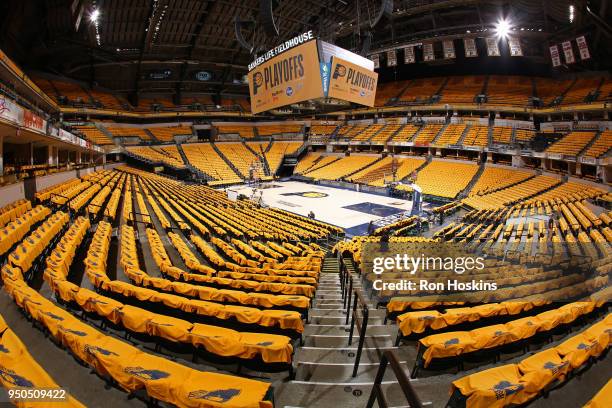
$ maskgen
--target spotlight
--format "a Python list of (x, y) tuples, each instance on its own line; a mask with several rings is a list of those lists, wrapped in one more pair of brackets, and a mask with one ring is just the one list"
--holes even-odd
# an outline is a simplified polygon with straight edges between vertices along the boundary
[(507, 37), (510, 30), (511, 29), (510, 22), (504, 19), (501, 19), (496, 23), (495, 28), (496, 34), (498, 37), (503, 38)]
[(96, 22), (98, 21), (100, 15), (100, 11), (98, 9), (94, 9), (90, 15), (89, 17), (90, 21), (95, 23)]

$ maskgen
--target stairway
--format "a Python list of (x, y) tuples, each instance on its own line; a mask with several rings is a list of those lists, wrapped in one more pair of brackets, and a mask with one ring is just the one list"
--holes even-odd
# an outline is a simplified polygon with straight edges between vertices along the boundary
[(382, 156), (381, 156), (371, 163), (364, 166), (363, 166), (355, 171), (352, 172), (343, 176), (343, 180), (344, 179), (348, 180), (350, 176), (359, 172), (369, 167), (374, 166), (374, 165), (384, 159), (383, 158)]
[(228, 165), (240, 178), (245, 179), (246, 179), (245, 175), (242, 174), (231, 161), (229, 161), (225, 155), (220, 151), (216, 145), (216, 144), (211, 142), (211, 145), (215, 151)]
[(213, 177), (197, 168), (190, 163), (182, 147), (182, 143), (176, 143), (177, 149), (183, 161), (187, 167), (191, 172), (195, 173), (198, 178), (203, 179), (210, 181), (210, 180), (214, 180), (214, 177)]
[(466, 197), (471, 190), (480, 178), (483, 173), (485, 169), (485, 164), (481, 163), (477, 172), (465, 188), (458, 194), (457, 198), (462, 198)]
[(414, 134), (408, 141), (409, 142), (414, 142), (414, 141), (423, 129), (424, 127), (424, 125), (422, 125)]
[(463, 145), (464, 140), (468, 133), (471, 128), (471, 125), (467, 125), (464, 130), (457, 143), (457, 144), (462, 145)]
[(488, 89), (488, 85), (490, 76), (488, 75), (486, 75), (484, 80), (482, 88), (480, 92), (480, 94), (485, 95), (487, 95)]
[[(370, 315), (359, 367), (356, 377), (352, 376), (358, 345), (359, 335), (355, 327), (352, 344), (348, 345), (350, 321), (347, 325), (339, 277), (339, 263), (336, 257), (330, 256), (325, 258), (317, 290), (310, 313), (310, 321), (305, 325), (304, 338), (304, 346), (297, 349), (294, 361), (295, 378), (278, 386), (275, 393), (276, 405), (281, 406), (296, 406), (296, 395), (301, 397), (297, 406), (364, 406), (369, 396), (378, 368), (381, 354), (384, 350), (391, 349), (397, 351), (403, 363), (408, 364), (415, 359), (408, 350), (401, 350), (393, 345), (397, 331), (397, 326), (384, 324), (386, 309), (377, 309), (370, 301), (368, 304)], [(359, 275), (354, 271), (352, 261), (345, 257), (345, 264), (353, 275), (354, 287), (368, 298), (363, 291)], [(385, 386), (397, 381), (391, 370), (387, 370)], [(392, 398), (395, 402), (402, 399)]]
[(369, 140), (366, 141), (371, 142), (372, 138), (373, 138), (379, 133), (385, 129), (386, 126), (387, 125), (383, 126), (369, 138), (367, 139)]
[(489, 125), (488, 129), (487, 138), (487, 146), (492, 146), (493, 144), (493, 131), (494, 127), (493, 125)]
[(595, 135), (585, 147), (576, 154), (576, 156), (580, 156), (584, 154), (601, 136), (601, 132), (602, 131), (598, 130)]
[(577, 82), (577, 78), (574, 78), (574, 79), (570, 85), (558, 96), (554, 98), (552, 105), (558, 105), (562, 103), (565, 96), (568, 92), (575, 84)]
[(450, 77), (446, 77), (441, 85), (434, 95), (432, 95), (432, 97), (435, 96), (441, 97), (442, 94), (444, 89), (450, 80)]
[(144, 131), (150, 138), (151, 140), (155, 142), (160, 143), (160, 139), (159, 141), (155, 136), (150, 130), (145, 128)]
[(243, 141), (242, 143), (247, 149), (249, 151), (263, 164), (264, 169), (264, 173), (267, 177), (271, 175), (270, 170), (270, 166), (268, 163), (268, 161), (262, 151), (257, 152), (247, 143)]
[(445, 132), (449, 125), (449, 123), (445, 123), (443, 126), (430, 143), (430, 145), (435, 146), (441, 135)]

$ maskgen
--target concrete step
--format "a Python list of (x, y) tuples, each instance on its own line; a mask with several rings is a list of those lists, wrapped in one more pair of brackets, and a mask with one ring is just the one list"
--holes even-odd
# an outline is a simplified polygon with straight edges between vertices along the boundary
[[(304, 336), (304, 346), (321, 347), (336, 347), (340, 348), (344, 347), (348, 347), (349, 333), (347, 332), (341, 333), (327, 334), (312, 334)], [(389, 333), (375, 334), (366, 333), (365, 338), (365, 343), (374, 347), (382, 347), (393, 346), (395, 336)], [(358, 332), (353, 337), (353, 343), (356, 347), (358, 339)]]
[[(302, 335), (321, 334), (341, 334), (348, 333), (351, 325), (337, 324), (307, 324)], [(390, 334), (394, 336), (397, 334), (397, 326), (377, 324), (368, 324), (367, 334)]]
[[(310, 381), (296, 380), (281, 384), (275, 387), (275, 404), (280, 407), (289, 407), (293, 408), (302, 407), (365, 407), (370, 395), (373, 383), (372, 381), (366, 381), (351, 378), (351, 380), (345, 382), (335, 381)], [(436, 401), (427, 399), (431, 386), (418, 380), (411, 382), (424, 407), (443, 406), (448, 400), (448, 388), (446, 384), (440, 387), (437, 392), (439, 396)], [(395, 408), (404, 407), (408, 405), (397, 381), (393, 380), (385, 380), (382, 384), (383, 391), (391, 407)]]

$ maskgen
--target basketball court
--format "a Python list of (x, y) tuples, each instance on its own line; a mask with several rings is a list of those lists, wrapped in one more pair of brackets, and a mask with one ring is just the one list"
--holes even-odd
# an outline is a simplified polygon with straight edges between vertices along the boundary
[[(262, 194), (262, 205), (280, 208), (291, 212), (306, 216), (313, 210), (316, 219), (322, 221), (345, 228), (348, 235), (356, 235), (362, 232), (367, 232), (367, 228), (370, 221), (376, 221), (389, 216), (412, 210), (412, 205), (411, 201), (351, 190), (293, 181), (266, 183), (263, 189), (258, 189), (255, 198)], [(252, 197), (254, 187), (248, 186), (238, 186), (229, 188), (248, 197)]]

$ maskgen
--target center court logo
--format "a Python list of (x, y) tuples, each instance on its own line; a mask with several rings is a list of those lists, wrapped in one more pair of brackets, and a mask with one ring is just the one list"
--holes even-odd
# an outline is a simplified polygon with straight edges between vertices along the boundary
[(281, 195), (288, 196), (298, 196), (308, 198), (323, 198), (328, 196), (328, 194), (327, 193), (308, 191), (304, 192), (286, 193)]

